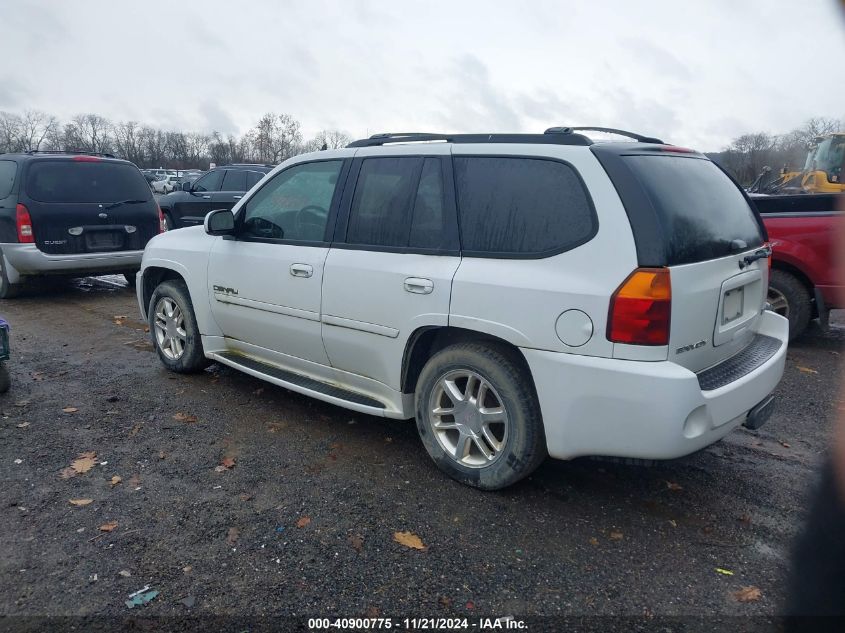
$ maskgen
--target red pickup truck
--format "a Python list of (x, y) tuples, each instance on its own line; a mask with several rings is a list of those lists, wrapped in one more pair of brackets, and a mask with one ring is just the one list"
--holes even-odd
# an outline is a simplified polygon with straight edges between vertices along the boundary
[(836, 246), (842, 220), (843, 196), (834, 194), (814, 194), (771, 196), (751, 195), (763, 220), (773, 248), (772, 269), (768, 300), (773, 310), (789, 319), (790, 339), (797, 337), (805, 330), (811, 319), (818, 318), (826, 328), (830, 309), (845, 307), (842, 297), (845, 289), (837, 272)]

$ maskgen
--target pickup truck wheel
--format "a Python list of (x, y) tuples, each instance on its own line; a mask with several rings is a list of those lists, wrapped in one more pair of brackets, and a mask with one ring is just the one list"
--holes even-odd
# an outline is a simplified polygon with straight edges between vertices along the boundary
[(479, 343), (462, 343), (443, 349), (430, 359), (421, 372), (415, 396), (417, 429), (426, 450), (441, 470), (459, 482), (485, 490), (502, 489), (520, 480), (535, 470), (546, 456), (545, 436), (539, 406), (533, 385), (525, 376), (526, 370), (507, 348)]
[(211, 362), (205, 358), (200, 335), (188, 290), (183, 281), (170, 280), (161, 283), (154, 291), (151, 297), (148, 310), (150, 331), (153, 344), (162, 363), (172, 371), (180, 373), (190, 373), (200, 371)]
[(168, 211), (164, 211), (163, 214), (164, 219), (165, 231), (170, 231), (176, 228), (172, 218)]
[(804, 284), (792, 274), (781, 270), (773, 270), (769, 279), (768, 301), (774, 311), (789, 320), (789, 339), (792, 340), (803, 333), (809, 323), (812, 309), (810, 293)]

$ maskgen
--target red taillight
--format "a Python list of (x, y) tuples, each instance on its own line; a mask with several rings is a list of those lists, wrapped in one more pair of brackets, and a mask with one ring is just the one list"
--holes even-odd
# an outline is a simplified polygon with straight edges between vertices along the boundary
[(161, 233), (166, 232), (167, 228), (165, 218), (162, 211), (160, 207), (159, 208), (159, 232)]
[(18, 241), (21, 243), (34, 243), (35, 241), (31, 218), (28, 209), (22, 204), (18, 203), (16, 206), (16, 222)]
[(94, 156), (82, 155), (74, 156), (72, 160), (79, 162), (99, 162), (102, 160), (98, 157)]
[(607, 334), (607, 338), (612, 342), (636, 345), (667, 345), (669, 340), (671, 309), (671, 282), (669, 270), (661, 268), (641, 268), (636, 270), (620, 285), (611, 298)]

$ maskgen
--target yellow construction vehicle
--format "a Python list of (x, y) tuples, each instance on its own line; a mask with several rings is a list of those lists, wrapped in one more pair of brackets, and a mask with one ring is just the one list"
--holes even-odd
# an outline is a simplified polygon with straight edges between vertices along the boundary
[(838, 193), (845, 192), (845, 183), (843, 179), (845, 163), (845, 133), (834, 133), (816, 138), (816, 142), (809, 149), (803, 169), (799, 171), (788, 171), (784, 169), (778, 177), (773, 180), (765, 182), (771, 170), (766, 167), (749, 190), (761, 193)]

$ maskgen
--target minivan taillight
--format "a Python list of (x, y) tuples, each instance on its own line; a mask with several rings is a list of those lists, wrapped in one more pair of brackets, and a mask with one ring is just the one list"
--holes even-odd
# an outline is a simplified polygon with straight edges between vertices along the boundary
[(34, 243), (35, 241), (31, 218), (28, 209), (22, 204), (18, 203), (16, 206), (16, 222), (18, 241), (21, 243)]
[(669, 270), (664, 268), (641, 268), (634, 271), (617, 289), (611, 297), (607, 333), (608, 340), (617, 343), (654, 346), (667, 345), (669, 340), (671, 309), (671, 282)]

